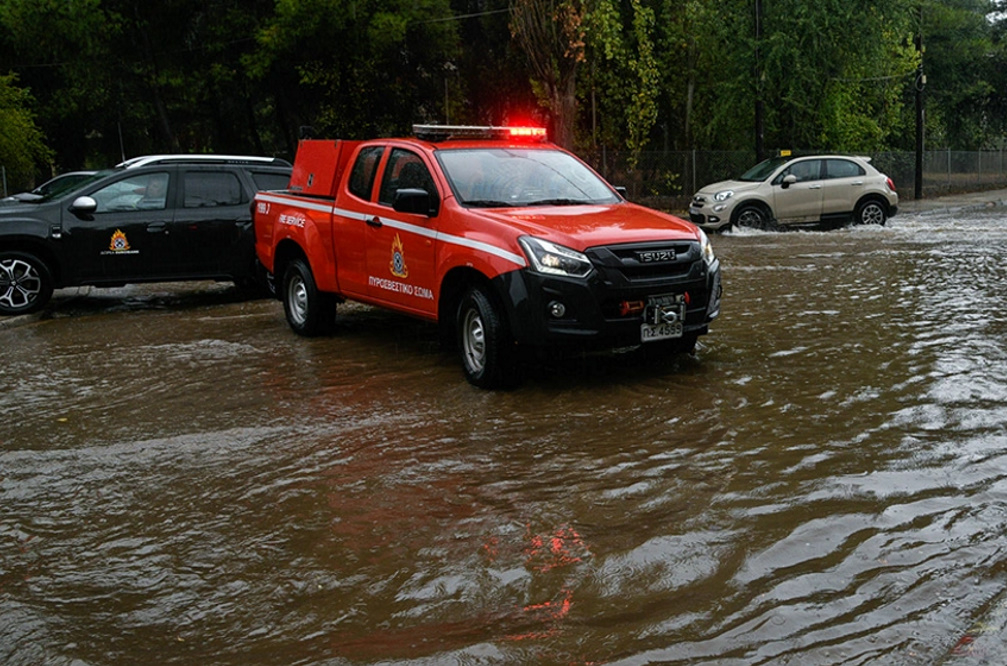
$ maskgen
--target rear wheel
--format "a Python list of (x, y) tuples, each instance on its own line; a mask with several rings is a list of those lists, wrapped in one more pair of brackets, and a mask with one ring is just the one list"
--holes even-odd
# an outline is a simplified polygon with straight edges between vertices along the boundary
[(875, 224), (882, 226), (886, 223), (887, 217), (887, 213), (883, 204), (876, 200), (869, 200), (859, 204), (855, 213), (855, 222), (858, 224)]
[(32, 254), (16, 252), (2, 252), (0, 256), (0, 315), (19, 315), (34, 312), (45, 306), (52, 296), (54, 285), (49, 269), (44, 262)]
[(309, 265), (302, 259), (295, 259), (289, 265), (284, 273), (282, 296), (285, 314), (289, 325), (297, 334), (308, 337), (329, 333), (333, 330), (336, 311), (336, 300), (334, 295), (319, 291)]
[(520, 378), (514, 346), (505, 318), (488, 292), (480, 286), (470, 287), (461, 300), (457, 315), (458, 347), (461, 353), (463, 368), (467, 380), (475, 386), (488, 389), (509, 388), (516, 386)]

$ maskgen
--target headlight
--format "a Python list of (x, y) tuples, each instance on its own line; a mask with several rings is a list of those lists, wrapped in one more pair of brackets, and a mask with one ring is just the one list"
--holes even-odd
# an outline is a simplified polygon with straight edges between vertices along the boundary
[(714, 195), (714, 200), (718, 202), (722, 202), (727, 200), (733, 196), (734, 194), (733, 190), (726, 190), (718, 192)]
[(706, 233), (702, 229), (698, 229), (700, 235), (701, 251), (702, 257), (708, 266), (712, 266), (716, 259), (712, 245)]
[(519, 241), (534, 269), (540, 273), (573, 277), (585, 277), (593, 270), (593, 266), (585, 255), (569, 248), (555, 244), (545, 240), (529, 236), (523, 236)]

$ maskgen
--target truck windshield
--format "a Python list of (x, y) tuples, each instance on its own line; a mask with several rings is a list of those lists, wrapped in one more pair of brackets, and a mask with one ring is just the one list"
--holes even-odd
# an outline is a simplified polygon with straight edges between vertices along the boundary
[(577, 159), (562, 151), (546, 149), (500, 148), (460, 148), (438, 150), (437, 157), (456, 197), (464, 205), (474, 207), (510, 207), (615, 203), (620, 200), (610, 187)]

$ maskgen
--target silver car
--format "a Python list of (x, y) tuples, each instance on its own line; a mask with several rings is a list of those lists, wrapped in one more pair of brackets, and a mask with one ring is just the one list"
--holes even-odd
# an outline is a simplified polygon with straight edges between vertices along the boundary
[(753, 167), (736, 180), (718, 182), (703, 188), (693, 197), (689, 211), (692, 222), (709, 231), (722, 231), (734, 226), (766, 229), (789, 226), (816, 224), (883, 224), (897, 212), (898, 197), (893, 180), (869, 164), (869, 158), (837, 155), (821, 155), (797, 157), (787, 156), (768, 159)]

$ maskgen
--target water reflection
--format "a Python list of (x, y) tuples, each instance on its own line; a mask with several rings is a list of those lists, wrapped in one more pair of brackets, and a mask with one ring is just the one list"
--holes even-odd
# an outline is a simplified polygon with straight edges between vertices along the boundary
[(519, 392), (491, 393), (471, 389), (427, 325), (363, 308), (348, 308), (335, 337), (307, 341), (288, 332), (276, 302), (241, 300), (217, 284), (183, 292), (138, 287), (126, 300), (91, 293), (59, 300), (45, 319), (0, 327), (0, 663), (127, 664), (157, 656), (161, 663), (919, 664), (955, 658), (1004, 592), (1007, 473), (1007, 373), (1004, 361), (1005, 233), (995, 215), (951, 216), (896, 217), (889, 226), (806, 233), (732, 233), (713, 239), (725, 267), (725, 310), (696, 356), (655, 369), (612, 357), (543, 364)]

